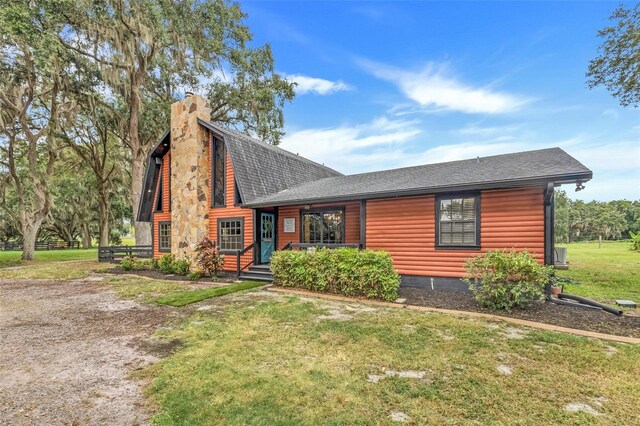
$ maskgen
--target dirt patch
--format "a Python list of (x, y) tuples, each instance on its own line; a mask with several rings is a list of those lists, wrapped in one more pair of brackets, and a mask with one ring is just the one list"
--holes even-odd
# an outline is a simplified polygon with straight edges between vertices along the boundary
[(458, 292), (438, 290), (430, 290), (402, 287), (399, 291), (400, 296), (407, 299), (406, 304), (439, 308), (489, 313), (507, 317), (517, 318), (566, 327), (629, 337), (640, 337), (640, 317), (626, 314), (621, 317), (599, 310), (586, 309), (575, 307), (557, 305), (540, 301), (534, 303), (526, 309), (509, 312), (497, 312), (484, 309), (475, 301), (472, 294)]
[(0, 280), (0, 340), (2, 347), (0, 354), (0, 424), (47, 424), (56, 425), (83, 424), (147, 424), (150, 416), (142, 392), (143, 383), (130, 378), (131, 373), (152, 363), (172, 352), (180, 342), (149, 343), (150, 336), (160, 327), (170, 320), (178, 324), (187, 312), (164, 306), (158, 307), (118, 299), (109, 286), (100, 285), (89, 279), (61, 282), (34, 280)]

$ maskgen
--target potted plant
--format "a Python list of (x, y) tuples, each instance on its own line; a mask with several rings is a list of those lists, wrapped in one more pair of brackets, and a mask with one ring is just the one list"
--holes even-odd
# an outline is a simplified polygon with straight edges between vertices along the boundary
[(560, 294), (562, 293), (563, 287), (560, 283), (559, 285), (558, 279), (555, 277), (553, 277), (551, 283), (550, 290), (550, 294), (556, 296), (556, 297)]

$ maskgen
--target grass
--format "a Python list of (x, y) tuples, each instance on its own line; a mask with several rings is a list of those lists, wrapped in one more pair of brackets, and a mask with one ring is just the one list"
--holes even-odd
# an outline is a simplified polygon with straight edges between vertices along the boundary
[(180, 307), (207, 299), (225, 295), (240, 291), (251, 289), (265, 285), (265, 283), (248, 281), (236, 283), (219, 287), (212, 287), (204, 289), (188, 291), (175, 292), (163, 297), (157, 298), (155, 303), (177, 307)]
[(123, 298), (129, 299), (133, 299), (147, 303), (152, 303), (180, 307), (207, 299), (254, 288), (264, 285), (263, 283), (248, 281), (217, 287), (213, 287), (196, 290), (192, 290), (188, 283), (178, 281), (150, 279), (150, 278), (125, 276), (108, 279), (107, 284), (112, 285), (118, 295)]
[(126, 299), (133, 299), (147, 303), (155, 303), (158, 298), (174, 293), (183, 293), (189, 290), (188, 284), (178, 281), (152, 279), (141, 277), (124, 276), (112, 278), (107, 281), (107, 284), (111, 285), (119, 296)]
[(615, 299), (630, 299), (640, 302), (640, 253), (629, 250), (630, 245), (629, 241), (604, 241), (600, 250), (596, 242), (585, 242), (568, 244), (568, 250), (569, 270), (556, 272), (559, 277), (569, 278), (580, 283), (565, 285), (565, 292), (591, 298), (607, 303), (613, 303)]
[[(152, 379), (148, 392), (160, 409), (154, 420), (157, 425), (187, 424), (192, 425), (218, 424), (273, 425), (299, 425), (391, 424), (390, 414), (395, 411), (406, 413), (414, 424), (594, 424), (636, 424), (640, 422), (640, 346), (616, 344), (562, 334), (524, 329), (518, 338), (509, 338), (505, 326), (476, 319), (466, 319), (440, 314), (423, 314), (395, 309), (362, 310), (363, 305), (323, 302), (314, 303), (294, 297), (254, 297), (251, 301), (225, 306), (223, 313), (199, 312), (180, 328), (163, 332), (162, 339), (180, 339), (186, 346), (146, 371)], [(575, 402), (585, 403), (602, 413), (601, 417), (565, 411), (564, 405)], [(384, 376), (385, 369), (423, 371), (423, 379)], [(321, 318), (337, 311), (352, 318), (341, 321)], [(512, 376), (501, 375), (497, 369), (501, 364), (511, 367)], [(370, 373), (383, 376), (377, 384), (366, 380)]]
[(36, 259), (33, 261), (22, 261), (21, 258), (22, 252), (16, 251), (0, 251), (0, 269), (3, 268), (24, 265), (34, 265), (40, 263), (77, 260), (97, 260), (98, 255), (97, 248), (84, 250), (80, 249), (66, 250), (36, 251)]

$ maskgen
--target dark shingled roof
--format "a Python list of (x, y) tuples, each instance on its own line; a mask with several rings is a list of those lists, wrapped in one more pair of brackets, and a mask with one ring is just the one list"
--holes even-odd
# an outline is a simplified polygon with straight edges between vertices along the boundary
[(260, 198), (312, 181), (316, 181), (330, 177), (342, 176), (342, 174), (332, 169), (277, 147), (252, 138), (242, 133), (212, 124), (203, 120), (199, 120), (200, 124), (223, 137), (231, 160), (243, 204), (249, 204)]
[(310, 182), (245, 203), (250, 207), (277, 205), (306, 204), (312, 202), (338, 201), (408, 195), (520, 186), (550, 182), (559, 183), (583, 182), (591, 179), (593, 172), (560, 148), (546, 149), (441, 163), (352, 175), (331, 177)]

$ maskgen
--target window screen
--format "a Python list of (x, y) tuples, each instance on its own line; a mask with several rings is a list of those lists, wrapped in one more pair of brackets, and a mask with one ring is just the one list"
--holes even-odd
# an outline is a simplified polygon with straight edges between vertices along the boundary
[(232, 251), (241, 250), (244, 248), (243, 241), (243, 218), (232, 218), (228, 219), (218, 219), (218, 243), (222, 251)]
[(160, 251), (171, 251), (171, 222), (160, 222), (158, 229), (158, 242)]
[(467, 197), (442, 197), (438, 199), (438, 227), (437, 244), (441, 246), (479, 246), (478, 231), (478, 226), (479, 222), (478, 209), (479, 205), (477, 196), (471, 196)]
[(344, 230), (344, 212), (341, 210), (330, 210), (332, 211), (304, 212), (302, 215), (302, 243), (321, 244), (340, 244), (344, 242), (344, 238), (343, 234)]

